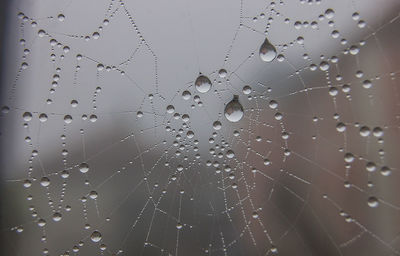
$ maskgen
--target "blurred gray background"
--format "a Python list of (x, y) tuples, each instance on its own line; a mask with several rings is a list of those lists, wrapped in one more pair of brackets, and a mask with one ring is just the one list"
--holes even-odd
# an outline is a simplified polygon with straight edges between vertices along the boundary
[[(18, 0), (4, 2), (1, 68), (1, 229), (2, 255), (344, 255), (400, 255), (399, 133), (400, 4), (399, 0), (281, 1), (203, 1)], [(244, 109), (244, 117), (238, 123), (230, 123), (224, 116), (224, 106), (237, 94)], [(279, 56), (270, 63), (261, 61), (258, 52), (266, 37), (274, 45)], [(212, 80), (212, 89), (206, 93), (197, 92), (193, 84), (200, 72)], [(81, 162), (90, 165), (87, 173), (79, 172)], [(101, 240), (96, 242), (90, 236), (96, 231), (101, 232)], [(249, 95), (241, 90), (247, 84), (253, 89)], [(190, 99), (184, 100), (181, 94), (186, 90), (191, 93)], [(322, 61), (329, 63), (329, 70), (320, 69)], [(217, 119), (222, 125), (218, 131), (212, 127)], [(218, 76), (219, 69), (227, 70), (227, 77)], [(174, 105), (174, 113), (166, 113), (167, 105)], [(278, 103), (277, 108), (270, 108), (271, 99)], [(32, 117), (23, 116), (25, 112), (31, 113)], [(276, 120), (277, 112), (284, 117)]]

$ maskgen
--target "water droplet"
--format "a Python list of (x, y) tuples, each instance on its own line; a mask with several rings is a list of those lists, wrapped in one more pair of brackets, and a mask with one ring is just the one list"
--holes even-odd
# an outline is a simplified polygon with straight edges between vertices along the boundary
[(89, 165), (86, 163), (84, 162), (79, 165), (79, 169), (81, 173), (87, 173), (89, 170)]
[(70, 103), (72, 107), (77, 107), (78, 105), (78, 101), (76, 100), (71, 100), (71, 103)]
[(89, 193), (89, 197), (92, 199), (96, 199), (98, 197), (98, 193), (96, 191), (92, 191)]
[(62, 217), (61, 213), (57, 212), (53, 214), (52, 219), (56, 222), (60, 221), (62, 218)]
[(346, 153), (344, 157), (345, 162), (350, 163), (354, 161), (354, 157), (352, 153)]
[(58, 20), (62, 22), (63, 21), (65, 20), (65, 16), (63, 14), (59, 14), (58, 16)]
[(376, 171), (376, 164), (372, 162), (368, 162), (366, 165), (366, 170), (370, 172), (372, 172)]
[(97, 116), (94, 114), (92, 114), (92, 116), (91, 114), (89, 118), (91, 122), (96, 122), (97, 120)]
[(366, 89), (368, 89), (372, 87), (372, 84), (370, 80), (364, 80), (362, 86)]
[(355, 55), (357, 55), (359, 52), (359, 48), (357, 46), (353, 45), (354, 46), (351, 46), (349, 50), (350, 54)]
[(228, 150), (226, 153), (227, 158), (231, 158), (230, 159), (234, 157), (235, 155), (233, 150)]
[(65, 179), (69, 177), (69, 172), (67, 170), (63, 170), (61, 173), (61, 177)]
[(196, 80), (195, 82), (195, 86), (198, 92), (199, 91), (201, 93), (205, 93), (209, 91), (211, 88), (211, 82), (209, 78), (203, 75), (199, 75)]
[(227, 71), (224, 69), (220, 69), (218, 73), (220, 78), (225, 78), (227, 75)]
[(332, 19), (333, 18), (335, 13), (334, 10), (330, 9), (327, 9), (325, 12), (325, 17), (328, 19)]
[(373, 135), (376, 137), (382, 137), (384, 133), (382, 129), (383, 128), (377, 127), (376, 126), (373, 130)]
[(328, 70), (330, 66), (328, 62), (324, 61), (322, 61), (319, 66), (320, 70), (325, 71), (327, 71)]
[(266, 62), (270, 62), (274, 60), (277, 54), (275, 47), (269, 42), (267, 38), (266, 38), (261, 46), (259, 50), (259, 53), (261, 60)]
[(185, 90), (184, 92), (183, 90), (182, 97), (184, 100), (189, 100), (191, 97), (191, 93), (189, 91)]
[(276, 109), (278, 107), (278, 103), (274, 100), (271, 100), (269, 103), (269, 107), (272, 109)]
[(46, 187), (50, 185), (50, 179), (47, 177), (42, 177), (40, 183), (43, 187)]
[(92, 35), (93, 39), (97, 39), (101, 36), (100, 35), (98, 32), (94, 32)]
[(167, 113), (172, 114), (175, 110), (174, 106), (172, 105), (168, 105), (166, 109), (167, 111)]
[(39, 219), (38, 222), (38, 226), (40, 227), (44, 227), (46, 225), (46, 221), (43, 219)]
[(30, 180), (26, 180), (23, 182), (23, 186), (26, 188), (32, 187), (31, 186), (32, 184)]
[(46, 114), (42, 113), (39, 115), (39, 118), (40, 122), (46, 122), (48, 118)]
[(27, 112), (23, 113), (23, 120), (27, 122), (31, 120), (32, 118), (32, 114), (30, 112)]
[(339, 132), (344, 132), (346, 129), (346, 125), (343, 123), (341, 122), (336, 125), (336, 130)]
[(189, 139), (194, 137), (194, 132), (192, 131), (188, 131), (186, 135)]
[(380, 171), (380, 173), (384, 176), (389, 176), (391, 173), (391, 169), (389, 167), (385, 166), (383, 166)]
[(368, 198), (368, 202), (367, 202), (369, 207), (374, 208), (378, 207), (379, 203), (379, 201), (376, 197), (372, 196)]
[(248, 85), (244, 86), (242, 90), (243, 94), (248, 95), (252, 92), (252, 88)]
[(238, 95), (234, 95), (233, 99), (227, 104), (224, 111), (225, 116), (229, 122), (237, 122), (241, 120), (244, 114), (242, 105), (240, 104)]
[(213, 124), (213, 128), (216, 130), (220, 130), (222, 127), (222, 125), (220, 121), (215, 121)]
[(66, 124), (70, 124), (72, 121), (72, 116), (68, 115), (65, 115), (64, 117), (64, 121)]
[(370, 129), (366, 126), (364, 126), (360, 128), (360, 134), (362, 137), (366, 137), (370, 135)]
[(100, 232), (98, 231), (94, 231), (91, 235), (90, 237), (92, 241), (96, 243), (100, 241), (102, 238), (102, 236)]
[(40, 37), (44, 37), (46, 33), (43, 29), (40, 29), (38, 32), (38, 36)]

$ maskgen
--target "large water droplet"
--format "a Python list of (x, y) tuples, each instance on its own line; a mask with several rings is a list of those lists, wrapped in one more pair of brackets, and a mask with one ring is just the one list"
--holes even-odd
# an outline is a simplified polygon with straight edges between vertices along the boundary
[(265, 39), (263, 43), (260, 48), (259, 53), (261, 60), (265, 61), (266, 62), (270, 62), (274, 60), (277, 54), (275, 47), (267, 40), (269, 39)]
[(240, 104), (238, 95), (234, 95), (233, 100), (228, 103), (225, 108), (224, 114), (228, 121), (232, 122), (236, 122), (240, 121), (244, 114), (242, 105)]
[(209, 91), (211, 87), (211, 82), (209, 78), (205, 76), (200, 74), (197, 78), (195, 82), (195, 86), (198, 92), (199, 91), (201, 93), (205, 93)]

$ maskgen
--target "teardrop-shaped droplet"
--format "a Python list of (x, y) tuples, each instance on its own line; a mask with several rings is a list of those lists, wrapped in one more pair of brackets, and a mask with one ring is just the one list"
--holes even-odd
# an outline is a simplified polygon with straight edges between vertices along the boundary
[(277, 53), (275, 47), (267, 40), (269, 39), (265, 39), (265, 40), (261, 46), (259, 52), (260, 57), (262, 61), (269, 62), (273, 61), (277, 55)]
[(199, 91), (201, 93), (205, 93), (209, 91), (211, 88), (211, 82), (209, 78), (205, 76), (200, 74), (197, 78), (195, 82), (195, 86), (198, 92)]
[(225, 108), (224, 114), (228, 121), (232, 122), (236, 122), (240, 121), (244, 114), (242, 105), (240, 104), (238, 95), (234, 95), (233, 100), (228, 103)]

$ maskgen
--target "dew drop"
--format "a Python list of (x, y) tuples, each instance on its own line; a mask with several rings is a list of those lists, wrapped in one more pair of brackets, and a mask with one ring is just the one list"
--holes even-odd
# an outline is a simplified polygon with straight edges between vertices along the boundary
[(63, 21), (65, 20), (65, 16), (63, 14), (59, 14), (57, 18), (58, 18), (58, 20), (62, 22)]
[(381, 175), (385, 176), (389, 176), (391, 173), (391, 169), (389, 167), (385, 166), (383, 166), (380, 171)]
[(354, 161), (354, 155), (351, 153), (346, 153), (344, 157), (345, 162), (350, 163)]
[(320, 70), (325, 71), (327, 71), (329, 68), (330, 67), (328, 62), (324, 61), (322, 61), (319, 66)]
[(376, 137), (382, 137), (384, 133), (382, 129), (383, 128), (377, 127), (376, 126), (373, 130), (373, 135)]
[(213, 124), (213, 128), (216, 130), (220, 130), (222, 127), (222, 125), (220, 121), (215, 121)]
[(211, 88), (211, 83), (210, 79), (206, 76), (200, 74), (197, 78), (195, 82), (195, 86), (198, 92), (199, 91), (201, 93), (205, 93), (209, 91)]
[(42, 113), (39, 115), (39, 118), (40, 122), (46, 122), (48, 118), (46, 114)]
[(84, 162), (79, 165), (79, 169), (81, 173), (87, 173), (89, 170), (89, 165), (86, 163)]
[(89, 197), (92, 199), (96, 199), (98, 197), (98, 193), (96, 191), (92, 191), (89, 193)]
[(243, 94), (248, 95), (252, 92), (252, 88), (248, 85), (244, 86), (242, 90)]
[(218, 73), (220, 78), (225, 78), (227, 75), (227, 71), (224, 69), (220, 69)]
[(226, 157), (232, 159), (235, 155), (234, 151), (232, 150), (228, 150), (226, 153)]
[(370, 80), (364, 80), (362, 84), (362, 86), (366, 89), (368, 89), (372, 87), (372, 84)]
[(47, 177), (42, 177), (40, 182), (41, 186), (46, 187), (50, 185), (50, 179)]
[(332, 19), (333, 18), (335, 13), (334, 12), (332, 9), (327, 9), (325, 12), (325, 17), (328, 19)]
[(57, 212), (53, 214), (52, 218), (55, 222), (59, 222), (62, 218), (62, 217), (61, 213)]
[(229, 122), (237, 122), (241, 120), (244, 114), (243, 112), (243, 108), (239, 101), (239, 97), (238, 95), (234, 95), (233, 99), (227, 104), (224, 111), (225, 116)]
[(339, 132), (344, 132), (346, 129), (346, 125), (343, 123), (341, 122), (336, 125), (336, 130)]
[(367, 202), (369, 207), (374, 208), (378, 207), (379, 203), (378, 199), (376, 197), (372, 196), (368, 198), (368, 202)]
[(370, 135), (370, 129), (366, 126), (362, 126), (360, 129), (360, 134), (362, 137), (366, 137)]
[(102, 236), (100, 232), (98, 231), (94, 231), (91, 235), (90, 237), (92, 241), (96, 243), (100, 241), (102, 238)]
[(70, 115), (65, 115), (64, 117), (64, 121), (66, 124), (70, 124), (72, 121), (72, 116)]
[(275, 47), (269, 42), (267, 38), (266, 38), (261, 46), (259, 50), (259, 54), (262, 61), (269, 62), (273, 61), (277, 55), (277, 53)]
[(189, 100), (191, 97), (191, 93), (189, 91), (185, 90), (184, 92), (183, 90), (182, 97), (184, 100)]
[(168, 105), (166, 109), (167, 113), (172, 114), (175, 110), (174, 106), (172, 105)]
[(30, 112), (26, 112), (24, 113), (23, 114), (23, 120), (26, 121), (26, 122), (31, 121), (32, 117), (32, 114)]

